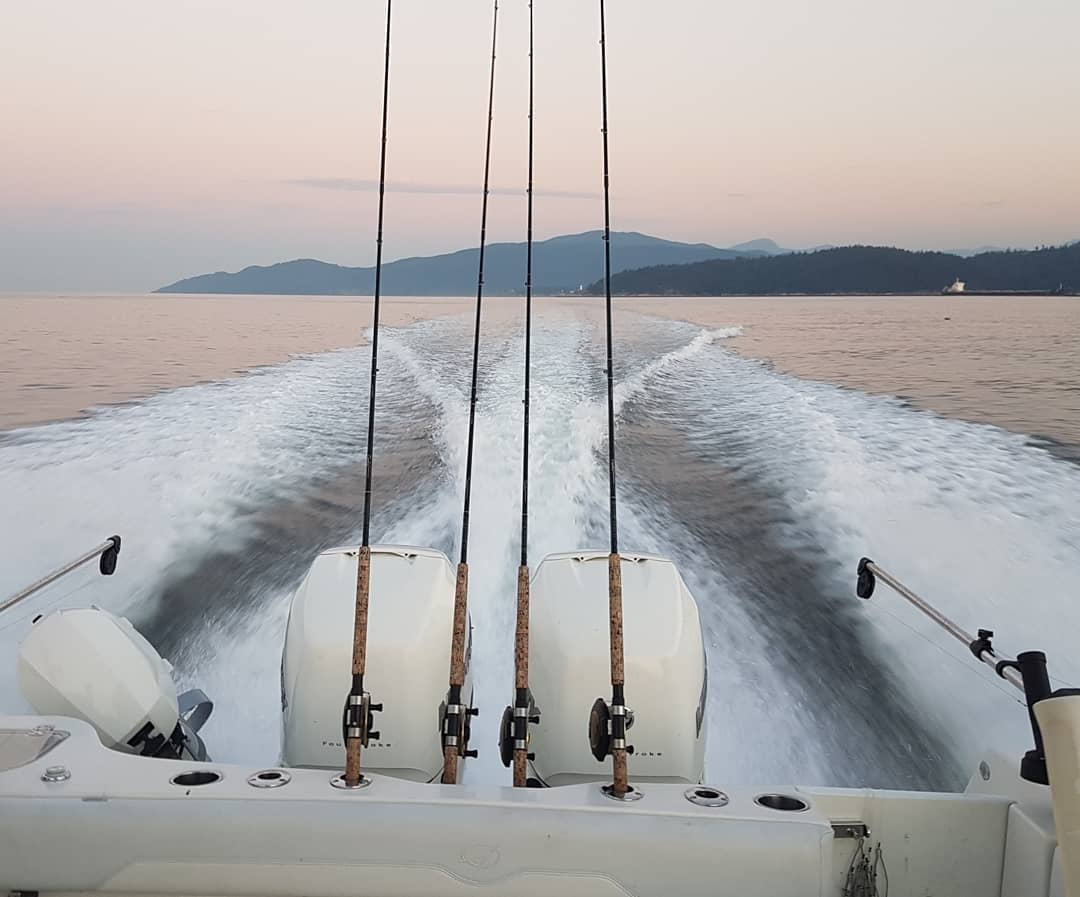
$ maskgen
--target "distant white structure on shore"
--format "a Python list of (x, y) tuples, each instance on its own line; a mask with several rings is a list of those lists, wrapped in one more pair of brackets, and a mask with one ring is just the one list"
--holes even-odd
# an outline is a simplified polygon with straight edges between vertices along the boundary
[(965, 282), (960, 280), (959, 278), (956, 278), (953, 284), (943, 289), (943, 294), (959, 294), (965, 292)]

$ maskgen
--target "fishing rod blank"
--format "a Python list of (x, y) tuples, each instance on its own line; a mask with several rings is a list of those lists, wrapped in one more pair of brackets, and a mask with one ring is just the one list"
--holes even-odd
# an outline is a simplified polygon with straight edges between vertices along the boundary
[(605, 0), (600, 0), (600, 27), (603, 157), (605, 288), (606, 305), (607, 399), (610, 544), (608, 583), (609, 587), (609, 642), (612, 698), (609, 706), (599, 697), (591, 710), (589, 725), (590, 745), (595, 756), (600, 760), (610, 752), (613, 762), (613, 782), (604, 790), (618, 800), (634, 799), (639, 793), (629, 785), (626, 734), (629, 719), (633, 717), (625, 702), (624, 645), (621, 564), (618, 548), (614, 395), (610, 234), (610, 197)]
[(529, 73), (527, 231), (525, 295), (523, 434), (522, 502), (521, 519), (521, 555), (518, 573), (515, 641), (515, 694), (513, 706), (505, 708), (500, 733), (501, 758), (506, 766), (513, 764), (513, 785), (524, 788), (527, 784), (527, 766), (533, 755), (528, 752), (528, 724), (539, 721), (529, 693), (529, 610), (528, 517), (530, 379), (531, 351), (533, 215), (534, 113), (534, 86), (533, 5), (529, 2)]
[(460, 558), (457, 571), (450, 664), (449, 687), (444, 711), (442, 735), (444, 754), (443, 784), (456, 784), (459, 757), (475, 757), (477, 752), (467, 748), (469, 733), (468, 718), (477, 714), (476, 708), (462, 706), (462, 692), (466, 671), (466, 655), (468, 579), (468, 546), (471, 485), (476, 413), (487, 216), (489, 190), (498, 12), (498, 0), (494, 0), (492, 32), (492, 46), (479, 255), (478, 283), (475, 316), (464, 496)]
[(332, 780), (341, 787), (358, 788), (369, 783), (361, 771), (361, 749), (368, 746), (369, 739), (381, 737), (373, 729), (373, 713), (382, 711), (383, 705), (372, 703), (371, 696), (364, 688), (366, 665), (371, 558), (370, 525), (374, 436), (378, 363), (378, 343), (380, 316), (381, 278), (387, 149), (389, 75), (390, 68), (392, 0), (387, 0), (381, 140), (375, 275), (373, 303), (373, 323), (367, 432), (365, 486), (361, 545), (359, 550), (354, 621), (351, 688), (347, 697), (343, 717), (343, 726), (346, 749), (346, 767), (344, 777)]

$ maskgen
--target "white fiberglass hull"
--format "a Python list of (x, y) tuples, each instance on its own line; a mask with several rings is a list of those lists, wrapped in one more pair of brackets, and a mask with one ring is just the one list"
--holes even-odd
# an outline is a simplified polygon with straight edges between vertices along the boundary
[[(70, 718), (1, 717), (0, 768), (0, 886), (15, 891), (193, 895), (616, 895), (783, 897), (838, 894), (856, 845), (845, 825), (857, 822), (871, 827), (867, 844), (881, 842), (891, 894), (980, 895), (1023, 897), (1063, 894), (1048, 791), (1017, 780), (1010, 761), (992, 761), (994, 794), (932, 794), (836, 789), (722, 787), (729, 801), (721, 807), (693, 803), (684, 796), (692, 786), (652, 783), (638, 802), (620, 803), (603, 796), (597, 783), (543, 789), (425, 784), (374, 775), (371, 787), (352, 793), (332, 788), (326, 771), (291, 769), (288, 783), (271, 789), (248, 784), (255, 768), (130, 756), (105, 749), (90, 726)], [(42, 757), (28, 759), (27, 746), (44, 738), (20, 735), (45, 722), (71, 734)], [(754, 801), (772, 790), (806, 802), (806, 810), (785, 812)], [(169, 780), (189, 770), (217, 773), (221, 779), (205, 785), (175, 785)], [(58, 782), (41, 780), (47, 769)]]

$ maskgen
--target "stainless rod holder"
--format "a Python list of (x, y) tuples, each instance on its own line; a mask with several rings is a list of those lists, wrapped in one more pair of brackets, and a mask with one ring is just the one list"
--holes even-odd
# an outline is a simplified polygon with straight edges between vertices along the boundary
[(102, 575), (111, 575), (115, 569), (121, 542), (120, 536), (114, 535), (98, 546), (46, 575), (40, 579), (27, 586), (0, 604), (0, 613), (10, 608), (54, 582), (90, 561), (100, 557), (99, 569)]
[(1052, 691), (1048, 673), (1046, 655), (1040, 651), (1021, 652), (1015, 659), (1001, 658), (992, 647), (993, 631), (980, 629), (974, 637), (923, 599), (897, 579), (865, 556), (859, 561), (856, 593), (860, 598), (869, 599), (873, 594), (877, 579), (881, 580), (954, 637), (965, 644), (975, 657), (992, 668), (998, 676), (1013, 685), (1023, 693), (1035, 747), (1025, 753), (1020, 764), (1020, 777), (1027, 781), (1043, 785), (1049, 784), (1047, 765), (1042, 734), (1035, 712), (1036, 705), (1041, 701), (1060, 693)]
[(922, 598), (887, 571), (868, 558), (862, 558), (859, 563), (857, 593), (860, 598), (870, 599), (878, 578), (955, 638), (965, 644), (976, 658), (991, 667), (998, 675), (1023, 692), (1024, 686), (1022, 678), (1017, 668), (1000, 666), (1004, 659), (996, 653), (991, 644), (992, 632), (980, 629), (977, 636), (973, 636)]

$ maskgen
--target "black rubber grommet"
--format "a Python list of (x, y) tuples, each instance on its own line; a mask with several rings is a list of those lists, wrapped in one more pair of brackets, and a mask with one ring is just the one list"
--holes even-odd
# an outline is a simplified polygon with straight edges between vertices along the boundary
[(116, 569), (118, 554), (120, 550), (121, 543), (121, 539), (119, 535), (115, 535), (109, 538), (113, 545), (100, 554), (99, 568), (101, 575), (112, 575)]
[(870, 558), (863, 557), (859, 562), (857, 569), (858, 575), (856, 593), (858, 597), (865, 599), (869, 599), (873, 594), (876, 583), (876, 579), (873, 573), (868, 566), (874, 562)]

